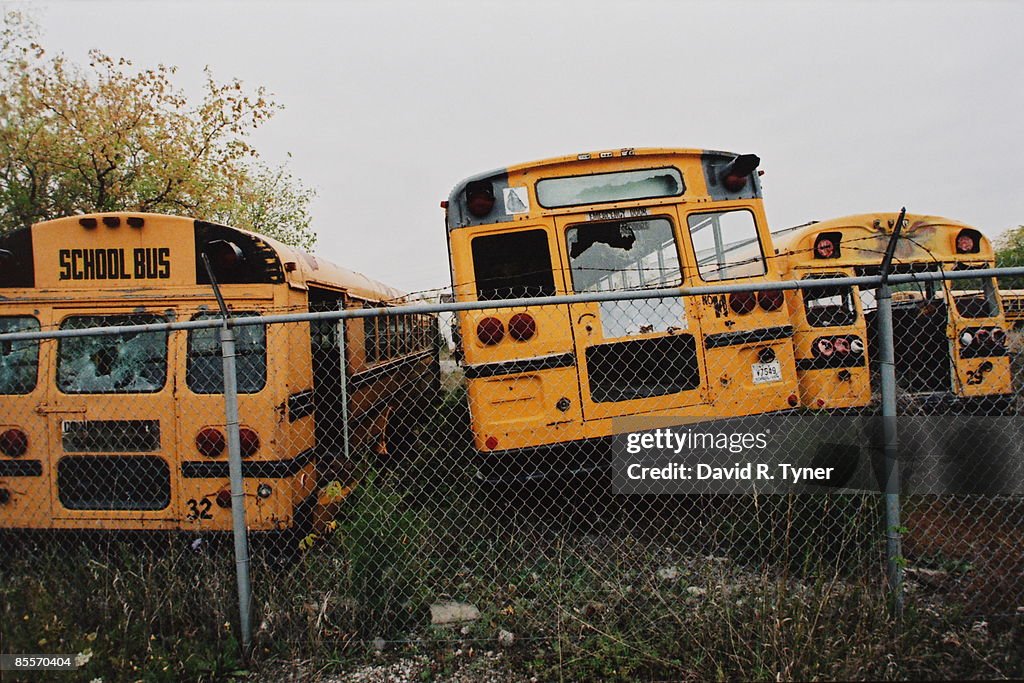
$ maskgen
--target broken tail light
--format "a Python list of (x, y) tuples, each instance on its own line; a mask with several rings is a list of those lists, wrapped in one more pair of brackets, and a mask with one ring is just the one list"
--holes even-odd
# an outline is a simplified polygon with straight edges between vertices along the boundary
[(833, 342), (830, 338), (819, 338), (812, 344), (812, 350), (815, 355), (822, 358), (828, 358), (832, 356), (835, 351), (835, 348)]

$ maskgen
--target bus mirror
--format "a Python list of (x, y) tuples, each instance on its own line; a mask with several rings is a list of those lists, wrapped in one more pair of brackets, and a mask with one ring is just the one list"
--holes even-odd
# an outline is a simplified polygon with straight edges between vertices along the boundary
[(213, 240), (208, 243), (204, 250), (209, 259), (214, 269), (221, 272), (228, 272), (240, 266), (245, 260), (243, 252), (235, 243), (225, 240)]

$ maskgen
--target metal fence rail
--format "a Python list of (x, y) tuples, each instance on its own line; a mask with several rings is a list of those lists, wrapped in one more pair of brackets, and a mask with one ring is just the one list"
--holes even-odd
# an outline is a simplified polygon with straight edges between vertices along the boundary
[[(57, 369), (57, 387), (45, 402), (0, 398), (3, 448), (19, 450), (14, 430), (26, 436), (27, 450), (0, 459), (1, 520), (6, 541), (69, 557), (94, 578), (114, 532), (159, 532), (160, 543), (189, 545), (213, 564), (228, 554), (239, 568), (236, 594), (222, 575), (197, 569), (195, 612), (217, 623), (239, 621), (235, 637), (244, 652), (286, 640), (314, 658), (355, 642), (382, 647), (441, 639), (537, 649), (554, 644), (585, 652), (591, 634), (614, 631), (623, 642), (645, 643), (685, 610), (727, 603), (742, 611), (756, 584), (779, 600), (825, 589), (842, 602), (888, 590), (897, 605), (959, 604), (970, 615), (1014, 614), (1024, 602), (1024, 515), (1018, 430), (1024, 341), (1011, 331), (998, 344), (1014, 389), (987, 410), (982, 389), (1004, 366), (978, 358), (978, 384), (959, 381), (954, 363), (963, 354), (934, 316), (957, 305), (955, 299), (893, 304), (886, 289), (909, 283), (1024, 275), (1022, 268), (637, 291), (218, 318), (197, 321), (0, 334), (8, 383), (33, 347), (41, 365)], [(665, 301), (739, 292), (851, 287), (882, 288), (862, 364), (871, 379), (870, 396), (854, 409), (767, 411), (774, 379), (747, 386), (753, 364), (780, 363), (782, 384), (801, 396), (813, 380), (796, 376), (791, 331), (755, 344), (732, 368), (714, 365), (676, 334), (653, 338), (644, 326), (665, 316)], [(772, 468), (786, 462), (824, 468), (843, 458), (841, 431), (874, 428), (888, 436), (865, 448), (856, 473), (830, 487), (636, 489), (622, 493), (613, 482), (626, 444), (615, 432), (666, 429), (746, 435), (791, 433), (773, 444)], [(442, 328), (468, 312), (530, 311), (537, 330), (557, 330), (567, 306), (602, 304), (642, 341), (556, 363), (543, 356), (532, 372), (488, 375), (459, 362), (445, 342), (437, 353), (416, 353), (424, 339), (413, 317), (440, 314)], [(726, 448), (703, 464), (728, 469), (755, 455)], [(524, 448), (535, 425), (554, 425), (565, 437)], [(163, 615), (157, 597), (150, 613), (155, 632), (189, 628)], [(839, 376), (854, 365), (819, 359), (804, 364)], [(64, 609), (93, 604), (66, 584)], [(672, 404), (673, 396), (689, 392), (709, 406)], [(975, 325), (971, 340), (993, 344), (991, 328)], [(536, 377), (547, 366), (564, 372), (551, 384)], [(114, 617), (100, 610), (89, 615), (98, 630)], [(807, 434), (828, 435), (829, 450), (807, 441)], [(791, 356), (757, 354), (768, 341)], [(605, 425), (597, 436), (578, 426), (585, 420)], [(898, 430), (899, 446), (918, 445), (912, 457), (892, 448)], [(239, 540), (229, 552), (222, 541), (233, 526)], [(5, 620), (4, 639), (19, 637), (18, 626)], [(73, 583), (96, 592), (87, 576)], [(353, 344), (362, 365), (354, 372)]]

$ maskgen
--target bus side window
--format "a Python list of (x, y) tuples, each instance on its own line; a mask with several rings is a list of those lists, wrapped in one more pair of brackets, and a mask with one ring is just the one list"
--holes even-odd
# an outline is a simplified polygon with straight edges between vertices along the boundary
[(472, 252), (478, 301), (527, 297), (553, 296), (555, 292), (553, 272), (547, 233), (540, 229), (535, 229), (503, 234), (478, 236), (472, 239)]
[[(380, 359), (377, 336), (377, 324), (378, 318), (372, 317), (363, 318), (364, 332), (364, 347), (366, 363), (371, 364), (376, 362)], [(368, 302), (363, 304), (365, 309), (371, 309), (376, 307)]]

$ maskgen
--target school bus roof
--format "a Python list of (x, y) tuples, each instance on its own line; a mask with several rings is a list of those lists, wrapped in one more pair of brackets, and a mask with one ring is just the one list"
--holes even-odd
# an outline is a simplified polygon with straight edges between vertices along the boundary
[[(756, 169), (761, 160), (756, 155), (690, 148), (617, 148), (609, 150), (586, 152), (515, 164), (471, 176), (458, 183), (442, 206), (446, 207), (446, 220), (449, 230), (470, 225), (505, 222), (537, 215), (540, 203), (534, 189), (535, 181), (547, 178), (565, 178), (577, 176), (598, 176), (603, 174), (636, 169), (654, 169), (675, 164), (683, 175), (681, 192), (674, 196), (677, 200), (709, 197), (714, 200), (745, 199), (760, 199), (761, 191)], [(495, 201), (494, 208), (485, 214), (469, 211), (466, 196), (484, 184)], [(750, 179), (739, 188), (728, 189), (719, 176), (742, 167), (735, 175)], [(641, 199), (594, 201), (594, 205), (612, 206), (619, 203), (645, 200)], [(563, 204), (553, 207), (561, 211), (572, 211), (581, 207)], [(517, 190), (525, 190), (527, 194), (518, 194)], [(732, 162), (743, 161), (741, 166)]]
[[(199, 252), (195, 248), (196, 236), (216, 234), (219, 238), (235, 234), (242, 241), (258, 250), (259, 256), (267, 261), (265, 265), (280, 278), (275, 281), (287, 282), (290, 286), (302, 288), (312, 284), (345, 291), (355, 296), (374, 301), (398, 301), (406, 295), (401, 291), (367, 277), (361, 273), (347, 269), (266, 236), (242, 229), (219, 225), (187, 217), (135, 212), (105, 212), (64, 217), (36, 223), (30, 228), (23, 228), (1, 236), (0, 242), (28, 249), (50, 244), (63, 246), (68, 243), (71, 235), (86, 230), (120, 227), (125, 224), (122, 230), (144, 229), (147, 225), (157, 229), (176, 248), (178, 257), (194, 260)], [(37, 252), (24, 265), (30, 269), (35, 269), (42, 258)], [(133, 245), (144, 245), (141, 235), (130, 241)], [(101, 239), (97, 244), (107, 246)]]
[[(773, 244), (779, 257), (789, 257), (790, 267), (808, 266), (813, 265), (820, 268), (875, 264), (881, 261), (898, 217), (898, 212), (880, 212), (853, 215), (807, 223), (772, 233)], [(973, 227), (960, 221), (943, 217), (907, 213), (894, 256), (896, 263), (965, 261), (970, 262), (991, 261), (994, 257), (990, 240)], [(815, 242), (825, 233), (839, 233), (838, 255), (829, 258), (815, 257)], [(966, 230), (977, 237), (977, 249), (968, 253), (957, 253), (956, 238)]]

